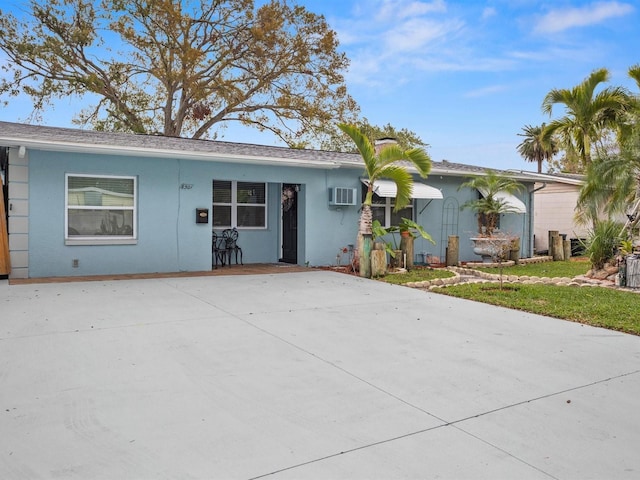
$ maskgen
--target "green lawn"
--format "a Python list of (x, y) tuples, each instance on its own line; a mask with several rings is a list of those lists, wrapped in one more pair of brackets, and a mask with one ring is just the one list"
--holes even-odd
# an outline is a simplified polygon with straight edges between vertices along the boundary
[(503, 290), (496, 284), (463, 284), (435, 290), (438, 293), (544, 315), (625, 332), (640, 335), (640, 294), (631, 292), (600, 287), (573, 287), (546, 285), (505, 284)]
[[(474, 284), (462, 284), (434, 290), (438, 293), (481, 302), (606, 328), (633, 334), (640, 335), (640, 294), (632, 292), (601, 287), (573, 287), (537, 284), (505, 284), (501, 291), (499, 284), (491, 283), (476, 283)], [(503, 275), (550, 277), (573, 277), (586, 274), (590, 267), (589, 263), (583, 259), (561, 262), (550, 262), (509, 267), (503, 268)], [(407, 273), (391, 274), (380, 279), (386, 282), (399, 284), (452, 276), (451, 272), (440, 269), (417, 268)], [(492, 268), (478, 269), (492, 273), (498, 274), (500, 269)]]
[[(589, 270), (590, 266), (589, 262), (584, 259), (576, 259), (576, 260), (557, 262), (548, 262), (525, 265), (517, 265), (509, 267), (504, 267), (502, 270), (503, 275), (531, 276), (544, 277), (567, 277), (572, 278), (579, 275), (583, 275)], [(454, 276), (453, 272), (443, 269), (437, 269), (425, 267), (417, 267), (405, 273), (392, 273), (380, 278), (380, 280), (390, 283), (397, 284), (405, 284), (411, 282), (416, 282), (438, 278), (444, 278)], [(475, 268), (478, 270), (495, 274), (500, 274), (500, 268)]]
[(380, 280), (389, 283), (402, 285), (411, 282), (415, 282), (427, 280), (432, 280), (438, 278), (446, 278), (456, 276), (453, 272), (443, 269), (437, 269), (422, 267), (417, 267), (407, 272), (401, 273), (392, 273), (378, 279)]
[[(577, 258), (569, 261), (547, 262), (524, 265), (518, 265), (503, 268), (503, 275), (509, 275), (547, 277), (567, 277), (572, 278), (579, 275), (584, 275), (590, 268), (590, 264), (587, 259), (581, 258)], [(499, 274), (499, 268), (478, 268), (476, 269), (490, 273)]]

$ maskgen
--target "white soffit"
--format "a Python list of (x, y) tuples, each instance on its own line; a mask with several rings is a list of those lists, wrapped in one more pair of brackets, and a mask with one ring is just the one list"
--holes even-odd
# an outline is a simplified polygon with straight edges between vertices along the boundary
[[(443, 197), (442, 192), (436, 188), (419, 182), (413, 182), (412, 197), (414, 199), (442, 199)], [(395, 198), (397, 193), (396, 185), (393, 181), (387, 180), (376, 180), (374, 183), (374, 193), (381, 197)], [(368, 180), (362, 179), (363, 184), (368, 185)]]

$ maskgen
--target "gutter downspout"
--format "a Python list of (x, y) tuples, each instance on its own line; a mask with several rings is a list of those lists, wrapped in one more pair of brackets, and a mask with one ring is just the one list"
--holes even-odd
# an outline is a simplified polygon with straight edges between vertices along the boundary
[(530, 191), (529, 194), (530, 215), (529, 222), (530, 253), (529, 256), (533, 257), (535, 248), (534, 241), (534, 213), (535, 205), (533, 201), (533, 194), (547, 187), (547, 182), (543, 182), (541, 186)]

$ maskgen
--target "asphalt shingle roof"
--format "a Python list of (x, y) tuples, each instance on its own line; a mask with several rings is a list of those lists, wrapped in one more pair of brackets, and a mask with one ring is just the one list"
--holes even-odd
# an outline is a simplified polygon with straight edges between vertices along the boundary
[(173, 137), (158, 135), (146, 135), (43, 126), (4, 122), (0, 122), (0, 142), (4, 144), (8, 141), (14, 142), (16, 146), (33, 141), (53, 145), (84, 145), (88, 148), (99, 146), (117, 146), (124, 149), (157, 151), (206, 154), (211, 154), (217, 158), (221, 156), (271, 158), (335, 162), (351, 164), (361, 163), (359, 155), (347, 153), (314, 150), (294, 149), (286, 147), (259, 145), (255, 144)]
[[(347, 167), (362, 167), (363, 163), (359, 154), (307, 149), (294, 149), (285, 147), (202, 139), (194, 139), (153, 135), (145, 135), (34, 125), (0, 121), (0, 146), (17, 146), (24, 145), (30, 148), (80, 149), (84, 148), (88, 151), (113, 149), (113, 153), (136, 155), (176, 154), (187, 157), (192, 156), (201, 160), (219, 160), (224, 157), (235, 158), (295, 161), (304, 166), (305, 161), (317, 165), (323, 164)], [(487, 170), (483, 167), (445, 161), (433, 161), (432, 174), (463, 176), (482, 174)], [(536, 180), (524, 172), (498, 171), (529, 180)]]

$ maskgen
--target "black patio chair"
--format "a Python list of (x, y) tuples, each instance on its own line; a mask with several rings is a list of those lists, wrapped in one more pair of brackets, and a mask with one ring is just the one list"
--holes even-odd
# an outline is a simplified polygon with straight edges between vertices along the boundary
[(231, 229), (225, 229), (222, 233), (224, 245), (226, 252), (228, 260), (228, 264), (231, 265), (232, 258), (232, 254), (235, 255), (235, 263), (238, 264), (238, 253), (240, 257), (240, 264), (243, 264), (243, 255), (242, 248), (238, 244), (239, 231), (235, 228)]
[(212, 267), (217, 268), (219, 264), (223, 267), (225, 264), (226, 256), (227, 252), (225, 243), (224, 239), (214, 232), (212, 234)]

